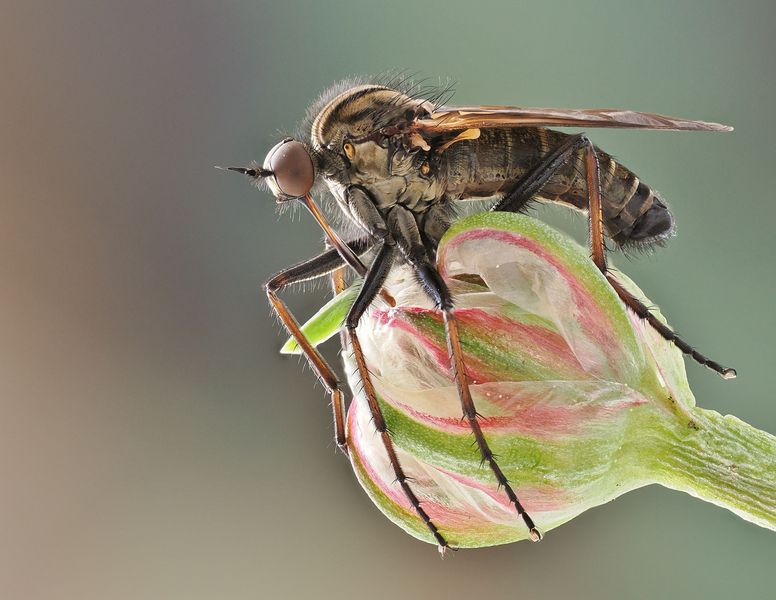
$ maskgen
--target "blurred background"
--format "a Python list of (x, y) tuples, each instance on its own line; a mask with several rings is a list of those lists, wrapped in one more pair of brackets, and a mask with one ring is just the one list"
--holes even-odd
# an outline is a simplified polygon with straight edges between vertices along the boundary
[[(775, 587), (776, 535), (688, 496), (658, 487), (641, 488), (550, 533), (544, 542), (460, 552), (441, 562), (434, 547), (415, 541), (382, 517), (357, 484), (345, 459), (335, 451), (327, 396), (296, 358), (277, 355), (284, 338), (259, 287), (274, 271), (318, 251), (321, 236), (309, 218), (277, 217), (270, 197), (212, 166), (262, 159), (281, 131), (293, 130), (311, 100), (337, 78), (400, 68), (457, 81), (455, 102), (571, 107), (622, 107), (718, 121), (737, 127), (731, 135), (593, 130), (591, 137), (671, 201), (680, 234), (664, 250), (638, 260), (614, 259), (661, 307), (682, 334), (710, 356), (739, 368), (739, 379), (728, 383), (692, 363), (686, 367), (699, 403), (776, 433), (774, 274), (776, 80), (773, 76), (775, 3), (763, 1), (543, 2), (201, 2), (75, 0), (65, 3), (27, 1), (5, 5), (0, 30), (0, 598), (11, 600), (59, 599), (341, 597), (611, 598), (753, 597)], [(585, 221), (554, 207), (538, 213), (583, 240)], [(300, 315), (310, 315), (326, 296), (321, 290), (290, 302)]]

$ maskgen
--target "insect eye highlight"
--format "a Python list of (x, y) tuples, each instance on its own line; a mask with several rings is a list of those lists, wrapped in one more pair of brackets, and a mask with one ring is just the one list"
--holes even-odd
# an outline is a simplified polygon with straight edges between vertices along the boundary
[(349, 142), (345, 142), (343, 145), (343, 150), (348, 160), (352, 160), (354, 158), (355, 154), (355, 148), (353, 144)]

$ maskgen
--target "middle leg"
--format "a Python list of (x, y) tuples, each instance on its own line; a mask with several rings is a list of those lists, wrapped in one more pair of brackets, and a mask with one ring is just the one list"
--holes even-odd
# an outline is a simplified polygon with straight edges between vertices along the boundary
[(396, 479), (413, 508), (435, 539), (442, 554), (450, 547), (448, 542), (431, 519), (411, 487), (409, 478), (404, 471), (397, 454), (388, 428), (382, 412), (357, 332), (358, 322), (380, 292), (393, 264), (396, 252), (396, 241), (389, 232), (382, 214), (376, 208), (370, 197), (361, 188), (352, 188), (349, 197), (349, 204), (355, 219), (369, 235), (372, 240), (381, 246), (365, 276), (361, 289), (348, 314), (345, 325), (351, 348), (362, 383), (364, 393), (375, 426), (383, 443)]
[(386, 422), (384, 418), (357, 333), (358, 322), (378, 294), (388, 275), (394, 259), (395, 247), (392, 239), (383, 240), (383, 243), (366, 275), (360, 292), (353, 304), (346, 319), (346, 328), (351, 348), (362, 383), (365, 397), (376, 429), (381, 438), (395, 477), (414, 510), (425, 524), (437, 543), (442, 554), (448, 548), (449, 544), (423, 507), (410, 485), (410, 479), (404, 471), (397, 454)]
[(396, 241), (397, 246), (417, 275), (420, 282), (426, 292), (442, 313), (452, 373), (455, 381), (463, 414), (473, 432), (483, 463), (487, 463), (494, 474), (499, 486), (503, 488), (510, 502), (524, 522), (533, 541), (539, 541), (541, 536), (532, 519), (521, 503), (499, 465), (493, 452), (484, 435), (469, 386), (461, 344), (458, 321), (455, 315), (454, 303), (449, 289), (437, 270), (429, 259), (429, 251), (423, 244), (414, 216), (409, 211), (397, 206), (392, 209), (387, 220), (389, 231)]

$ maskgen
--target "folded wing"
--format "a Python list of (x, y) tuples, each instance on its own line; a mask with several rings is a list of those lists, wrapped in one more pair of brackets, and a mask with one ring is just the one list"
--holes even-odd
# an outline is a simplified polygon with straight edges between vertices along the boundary
[(732, 131), (732, 127), (716, 123), (685, 119), (652, 113), (613, 109), (557, 109), (483, 105), (479, 106), (439, 107), (427, 118), (416, 120), (413, 128), (422, 132), (446, 132), (475, 128), (522, 127), (524, 126), (620, 128), (701, 131)]

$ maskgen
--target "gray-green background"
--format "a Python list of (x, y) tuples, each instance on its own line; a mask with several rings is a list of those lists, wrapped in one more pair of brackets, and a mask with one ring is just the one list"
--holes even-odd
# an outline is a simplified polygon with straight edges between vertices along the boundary
[[(617, 262), (658, 302), (678, 329), (702, 350), (739, 368), (740, 379), (727, 383), (691, 363), (687, 369), (699, 403), (776, 433), (774, 279), (776, 84), (774, 65), (774, 2), (426, 2), (72, 2), (6, 2), (0, 21), (0, 593), (6, 600), (319, 597), (636, 598), (766, 597), (774, 592), (776, 535), (684, 495), (655, 487), (639, 490), (551, 532), (544, 542), (461, 552), (441, 562), (434, 548), (411, 539), (381, 516), (358, 486), (345, 459), (335, 452), (325, 394), (296, 359), (277, 355), (282, 337), (259, 287), (274, 270), (316, 252), (321, 238), (309, 218), (276, 217), (270, 198), (211, 165), (261, 159), (279, 130), (291, 130), (312, 98), (337, 77), (402, 68), (458, 81), (456, 102), (573, 107), (609, 105), (733, 123), (734, 134), (593, 131), (591, 137), (671, 200), (680, 235), (651, 258)], [(543, 210), (557, 224), (581, 234), (581, 219)], [(292, 303), (307, 315), (323, 298), (314, 294)]]

